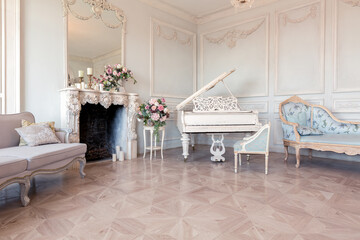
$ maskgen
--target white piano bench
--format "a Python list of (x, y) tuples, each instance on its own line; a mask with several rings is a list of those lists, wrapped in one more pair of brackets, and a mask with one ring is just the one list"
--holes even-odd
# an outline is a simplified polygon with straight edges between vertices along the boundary
[[(156, 151), (159, 150), (160, 150), (161, 154), (161, 159), (163, 159), (163, 150), (165, 134), (165, 127), (159, 127), (158, 137), (154, 133), (155, 130), (154, 127), (144, 126), (143, 132), (144, 140), (144, 152), (143, 159), (144, 157), (145, 159), (147, 150), (150, 150), (150, 160), (152, 160), (153, 153), (154, 151), (154, 155), (156, 158)], [(150, 132), (150, 146), (147, 146), (147, 132)], [(161, 139), (160, 146), (157, 146), (157, 138), (160, 137), (160, 131), (161, 133)]]

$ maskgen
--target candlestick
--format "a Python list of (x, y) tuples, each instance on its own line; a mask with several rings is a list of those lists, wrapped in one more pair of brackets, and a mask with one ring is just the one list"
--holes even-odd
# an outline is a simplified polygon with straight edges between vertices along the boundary
[(78, 72), (78, 77), (83, 78), (84, 76), (84, 71), (80, 70)]
[(120, 159), (120, 153), (121, 149), (120, 146), (116, 146), (116, 154), (118, 159)]
[(125, 157), (123, 150), (122, 152), (121, 150), (119, 156), (120, 154), (119, 159), (119, 161), (124, 161)]
[(88, 88), (91, 89), (92, 89), (92, 75), (88, 75)]

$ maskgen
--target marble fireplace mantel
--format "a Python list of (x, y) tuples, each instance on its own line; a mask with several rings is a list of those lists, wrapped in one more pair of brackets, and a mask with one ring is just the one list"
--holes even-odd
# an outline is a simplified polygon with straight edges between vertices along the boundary
[(70, 138), (71, 142), (80, 142), (80, 131), (79, 122), (81, 107), (87, 103), (94, 104), (100, 104), (107, 109), (112, 105), (123, 105), (126, 109), (127, 117), (126, 121), (127, 129), (125, 129), (127, 140), (127, 149), (124, 148), (126, 159), (132, 159), (137, 157), (137, 145), (136, 122), (136, 111), (139, 105), (138, 101), (139, 97), (137, 93), (109, 92), (107, 91), (83, 90), (75, 88), (68, 88), (60, 90), (61, 98), (61, 127), (73, 129)]

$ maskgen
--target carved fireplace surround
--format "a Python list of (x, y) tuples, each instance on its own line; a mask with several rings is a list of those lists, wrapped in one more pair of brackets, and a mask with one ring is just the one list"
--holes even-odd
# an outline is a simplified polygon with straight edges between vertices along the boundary
[(73, 129), (70, 135), (70, 142), (80, 142), (80, 134), (79, 119), (82, 106), (87, 103), (92, 104), (100, 104), (107, 109), (112, 105), (123, 105), (126, 109), (126, 123), (127, 128), (122, 131), (126, 133), (127, 143), (126, 149), (122, 149), (125, 153), (126, 159), (132, 159), (137, 157), (137, 145), (136, 122), (136, 110), (139, 106), (138, 99), (139, 99), (138, 94), (134, 93), (106, 92), (107, 91), (82, 90), (75, 88), (68, 88), (60, 90), (61, 96), (61, 127)]

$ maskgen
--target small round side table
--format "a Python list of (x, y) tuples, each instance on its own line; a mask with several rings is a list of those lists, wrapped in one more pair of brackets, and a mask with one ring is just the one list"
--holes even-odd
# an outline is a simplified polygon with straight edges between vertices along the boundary
[[(152, 160), (152, 156), (153, 150), (156, 158), (156, 150), (160, 150), (161, 152), (161, 157), (163, 160), (163, 147), (165, 135), (165, 127), (159, 127), (159, 135), (161, 131), (161, 145), (159, 146), (157, 146), (157, 138), (154, 134), (154, 127), (146, 126), (145, 125), (143, 130), (144, 140), (144, 153), (143, 158), (145, 158), (147, 149), (148, 150), (150, 150), (150, 160)], [(147, 146), (146, 136), (146, 132), (149, 131), (150, 133), (150, 146)], [(154, 147), (153, 145), (154, 142)]]

